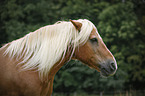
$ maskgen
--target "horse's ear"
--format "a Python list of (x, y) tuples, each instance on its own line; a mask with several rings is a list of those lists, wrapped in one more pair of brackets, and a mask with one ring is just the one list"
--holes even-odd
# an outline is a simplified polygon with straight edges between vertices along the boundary
[(74, 21), (70, 19), (71, 23), (74, 25), (77, 30), (80, 30), (82, 26), (82, 23)]

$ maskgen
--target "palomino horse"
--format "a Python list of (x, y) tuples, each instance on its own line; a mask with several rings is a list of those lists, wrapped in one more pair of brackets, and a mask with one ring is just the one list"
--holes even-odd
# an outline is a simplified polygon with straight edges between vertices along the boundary
[(115, 58), (107, 48), (104, 43), (97, 30), (93, 23), (88, 20), (84, 19), (81, 19), (77, 20), (71, 20), (68, 22), (63, 21), (55, 23), (56, 24), (46, 26), (28, 34), (22, 38), (19, 39), (11, 42), (5, 45), (1, 48), (0, 49), (0, 95), (3, 96), (51, 96), (53, 87), (53, 83), (54, 77), (57, 71), (67, 62), (71, 59), (77, 59), (81, 61), (87, 65), (92, 68), (94, 68), (100, 72), (102, 76), (106, 77), (112, 75), (116, 72), (117, 68), (117, 64)]

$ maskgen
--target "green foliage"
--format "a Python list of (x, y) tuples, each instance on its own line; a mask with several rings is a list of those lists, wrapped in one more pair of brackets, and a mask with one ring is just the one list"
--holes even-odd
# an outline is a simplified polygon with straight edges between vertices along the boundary
[(123, 90), (121, 89), (125, 87), (122, 85), (126, 82), (125, 81), (124, 77), (126, 77), (126, 73), (121, 70), (117, 70), (119, 71), (115, 74), (116, 75), (111, 77), (105, 78), (101, 77), (99, 73), (95, 69), (91, 69), (81, 63), (82, 62), (72, 60), (67, 64), (60, 70), (59, 71), (55, 77), (54, 84), (54, 91), (57, 92), (64, 92), (68, 93), (75, 92), (81, 93), (82, 92), (93, 93), (105, 91), (112, 91)]
[[(83, 65), (81, 62), (75, 61), (70, 61), (69, 63), (62, 67), (60, 71), (56, 74), (54, 82), (54, 92), (81, 92), (93, 93), (105, 91), (114, 91), (128, 89), (132, 88), (144, 89), (145, 67), (144, 63), (145, 61), (145, 46), (144, 42), (145, 32), (144, 25), (145, 27), (145, 15), (143, 10), (144, 6), (142, 1), (138, 2), (129, 0), (129, 1), (124, 0), (125, 2), (118, 0), (58, 0), (2, 0), (0, 3), (0, 18), (1, 16), (0, 23), (0, 44), (14, 40), (21, 37), (30, 32), (34, 31), (42, 26), (55, 23), (56, 21), (63, 20), (85, 18), (91, 20), (97, 27), (99, 32), (107, 46), (116, 58), (118, 65), (118, 69), (117, 73), (113, 76), (108, 78), (104, 78), (100, 77), (99, 72), (93, 69), (89, 69), (88, 67)], [(137, 7), (140, 5), (140, 8)]]
[[(102, 33), (100, 33), (103, 37), (104, 40), (107, 44), (110, 49), (114, 54), (118, 62), (119, 67), (124, 70), (128, 73), (128, 80), (130, 80), (126, 82), (132, 82), (139, 81), (144, 82), (143, 78), (145, 77), (144, 71), (143, 71), (145, 67), (143, 63), (145, 60), (145, 50), (144, 52), (145, 47), (144, 43), (141, 38), (144, 38), (145, 35), (143, 33), (142, 35), (141, 29), (137, 24), (137, 18), (133, 10), (134, 8), (134, 7), (133, 3), (129, 2), (124, 3), (119, 3), (115, 5), (113, 5), (104, 10), (98, 17), (100, 21), (98, 25), (99, 31)], [(126, 79), (125, 77), (124, 79)]]

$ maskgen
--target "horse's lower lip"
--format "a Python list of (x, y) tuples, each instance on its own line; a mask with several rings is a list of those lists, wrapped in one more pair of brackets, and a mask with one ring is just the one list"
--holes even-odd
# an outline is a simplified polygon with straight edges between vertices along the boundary
[(102, 75), (100, 76), (106, 77), (110, 76), (109, 75), (106, 71), (102, 70), (101, 70), (100, 74)]
[(106, 77), (114, 75), (114, 74), (116, 71), (109, 73), (111, 72), (109, 72), (105, 69), (101, 69), (100, 74), (102, 75), (100, 76)]

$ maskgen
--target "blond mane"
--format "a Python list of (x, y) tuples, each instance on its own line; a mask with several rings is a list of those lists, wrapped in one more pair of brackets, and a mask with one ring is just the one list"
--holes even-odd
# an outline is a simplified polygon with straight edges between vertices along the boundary
[[(88, 39), (91, 32), (94, 27), (93, 23), (88, 20), (84, 19), (80, 19), (75, 21), (82, 23), (82, 26), (80, 32), (78, 32), (71, 22), (61, 21), (52, 25), (45, 26), (35, 31), (30, 33), (23, 37), (17, 40), (13, 41), (6, 45), (7, 47), (5, 54), (8, 54), (10, 58), (17, 58), (17, 60), (23, 59), (21, 60), (23, 61), (19, 63), (22, 64), (23, 64), (23, 69), (27, 69), (29, 70), (34, 69), (38, 69), (39, 72), (41, 76), (47, 76), (49, 71), (55, 63), (59, 61), (63, 56), (65, 56), (66, 51), (69, 46), (73, 46), (74, 49), (81, 44), (84, 44)], [(75, 51), (72, 51), (72, 55), (73, 53)]]

